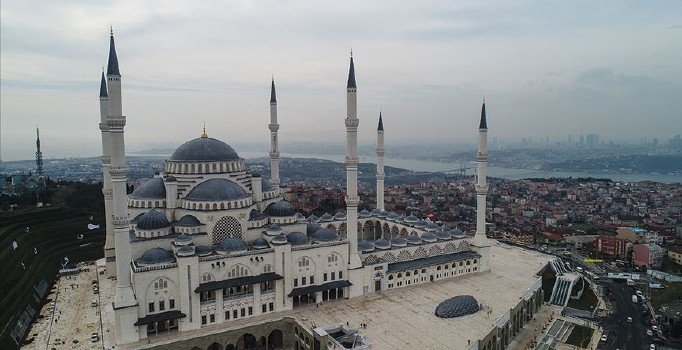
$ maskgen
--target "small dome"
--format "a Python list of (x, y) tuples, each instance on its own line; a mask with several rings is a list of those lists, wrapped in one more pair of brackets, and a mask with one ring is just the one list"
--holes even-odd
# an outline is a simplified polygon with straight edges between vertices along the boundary
[(163, 179), (159, 178), (153, 178), (146, 181), (137, 186), (134, 190), (129, 196), (130, 198), (139, 199), (166, 199), (166, 191)]
[(317, 242), (327, 242), (334, 241), (339, 239), (339, 237), (335, 231), (325, 228), (318, 230), (312, 234), (312, 239)]
[(298, 212), (297, 211), (296, 216), (297, 222), (304, 223), (306, 222), (306, 218), (305, 217), (302, 213)]
[(403, 247), (407, 246), (408, 243), (406, 239), (400, 236), (395, 236), (391, 241), (391, 245), (395, 247)]
[(317, 231), (323, 228), (322, 227), (320, 224), (314, 223), (308, 223), (306, 226), (306, 232), (308, 236), (310, 236)]
[(389, 213), (386, 211), (382, 211), (376, 216), (379, 218), (386, 218)]
[(271, 236), (276, 236), (282, 233), (282, 231), (281, 227), (277, 224), (271, 224), (266, 230), (266, 235)]
[(359, 217), (362, 218), (367, 218), (371, 216), (371, 213), (365, 209), (364, 209), (359, 213)]
[(136, 228), (142, 230), (154, 230), (171, 227), (171, 225), (164, 214), (152, 208), (151, 210), (138, 218), (136, 224)]
[(424, 220), (418, 220), (414, 225), (415, 228), (425, 228), (427, 226), (427, 222)]
[(147, 250), (137, 261), (141, 265), (150, 265), (166, 263), (171, 263), (175, 261), (175, 259), (172, 252), (162, 248), (158, 247)]
[(437, 238), (440, 240), (448, 240), (452, 238), (452, 237), (449, 230), (445, 230), (447, 231), (440, 231), (436, 232)]
[(371, 211), (371, 215), (377, 217), (383, 212), (377, 208), (376, 208)]
[(391, 212), (386, 216), (386, 219), (392, 221), (397, 221), (395, 220), (399, 217), (398, 216), (396, 213), (392, 212)]
[(258, 238), (253, 241), (252, 240), (251, 247), (254, 249), (258, 249), (258, 250), (262, 249), (266, 249), (270, 247), (269, 246), (268, 241), (263, 238)]
[(422, 240), (416, 233), (415, 235), (414, 233), (407, 236), (407, 240), (409, 244), (414, 244), (414, 245), (423, 243), (422, 242)]
[(288, 234), (287, 235), (287, 241), (293, 245), (304, 245), (309, 243), (309, 239), (307, 235), (302, 232), (292, 232)]
[(403, 215), (398, 216), (395, 220), (395, 221), (399, 223), (400, 223), (404, 222), (405, 218), (405, 216)]
[(335, 214), (334, 219), (335, 220), (345, 220), (346, 218), (346, 213), (344, 212), (339, 212)]
[(288, 242), (288, 240), (286, 236), (282, 233), (274, 237), (271, 242), (272, 244), (279, 245), (287, 244)]
[(184, 246), (178, 249), (176, 254), (180, 257), (192, 256), (195, 252), (195, 247), (190, 245), (186, 246)]
[(265, 192), (271, 191), (275, 189), (275, 187), (272, 183), (267, 180), (263, 178), (262, 177), (261, 182), (262, 191)]
[(247, 250), (247, 245), (242, 239), (234, 237), (229, 237), (224, 239), (223, 239), (216, 249), (218, 252), (222, 254), (238, 252), (242, 252)]
[(359, 242), (358, 243), (358, 250), (363, 253), (366, 253), (374, 251), (375, 248), (373, 243), (369, 241), (361, 241)]
[(317, 215), (311, 214), (307, 219), (307, 221), (311, 223), (316, 222), (320, 219), (316, 216)]
[(191, 243), (192, 241), (191, 237), (188, 235), (183, 233), (179, 235), (174, 239), (174, 243), (177, 245), (187, 245)]
[(446, 300), (440, 303), (435, 310), (435, 315), (442, 318), (453, 318), (473, 314), (479, 311), (480, 307), (478, 302), (472, 295), (461, 295)]
[(242, 186), (230, 180), (219, 178), (214, 178), (201, 182), (191, 190), (189, 192), (184, 199), (191, 201), (228, 201), (246, 198), (250, 196)]
[(213, 138), (203, 137), (191, 140), (178, 147), (172, 155), (170, 159), (172, 161), (194, 162), (215, 161), (225, 161), (238, 160), (239, 158), (238, 154), (225, 142)]
[(387, 250), (391, 248), (391, 242), (383, 238), (379, 238), (381, 239), (377, 239), (374, 243), (374, 246), (378, 249), (383, 250)]
[(440, 226), (437, 224), (433, 222), (430, 222), (426, 225), (426, 229), (430, 231), (435, 231), (440, 229)]
[(175, 222), (175, 226), (190, 227), (194, 227), (203, 225), (201, 223), (195, 216), (187, 214), (187, 215), (182, 216), (179, 220)]
[(269, 216), (275, 217), (279, 217), (292, 216), (296, 214), (295, 210), (291, 203), (285, 200), (279, 200), (281, 201), (271, 203), (265, 208), (264, 213)]
[(320, 217), (318, 221), (321, 222), (328, 222), (333, 221), (333, 217), (328, 213), (325, 213), (324, 215)]
[(249, 214), (249, 221), (256, 221), (261, 220), (266, 218), (267, 216), (264, 214), (255, 209), (252, 209)]
[(213, 253), (213, 251), (212, 247), (205, 245), (197, 245), (195, 249), (196, 254), (197, 254), (200, 256), (207, 256)]
[(466, 238), (466, 234), (461, 230), (457, 228), (454, 228), (451, 234), (453, 238), (458, 239)]
[(164, 178), (165, 182), (177, 182), (177, 180), (174, 176), (170, 175)]
[(421, 237), (423, 241), (431, 243), (437, 241), (438, 239), (437, 235), (435, 233), (428, 231), (430, 232), (426, 232), (422, 233)]
[(415, 223), (419, 221), (419, 220), (416, 216), (412, 215), (408, 215), (410, 216), (405, 217), (404, 221), (407, 223)]

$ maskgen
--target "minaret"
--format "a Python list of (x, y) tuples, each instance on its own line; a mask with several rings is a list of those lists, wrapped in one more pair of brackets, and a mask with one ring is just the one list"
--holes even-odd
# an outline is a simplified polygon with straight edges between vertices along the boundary
[(358, 162), (357, 149), (357, 131), (359, 123), (357, 116), (357, 90), (355, 77), (353, 57), (351, 52), (349, 72), (347, 86), (347, 116), (345, 120), (345, 124), (347, 133), (347, 154), (345, 159), (346, 163), (347, 182), (346, 195), (345, 199), (347, 207), (347, 238), (349, 242), (349, 269), (361, 268), (361, 264), (357, 249), (358, 241), (358, 207), (359, 201), (357, 183)]
[(109, 115), (109, 99), (104, 67), (102, 67), (100, 90), (100, 122), (99, 126), (101, 131), (102, 139), (102, 154), (101, 159), (103, 170), (103, 184), (102, 191), (104, 196), (105, 206), (105, 238), (104, 253), (106, 265), (106, 270), (109, 277), (116, 277), (115, 248), (115, 240), (113, 222), (113, 194), (110, 174), (109, 169), (111, 163), (110, 148), (109, 129), (107, 123)]
[(487, 170), (487, 127), (485, 103), (485, 97), (482, 106), (479, 126), (478, 141), (477, 164), (477, 182), (475, 187), (477, 196), (477, 211), (476, 230), (474, 238), (473, 245), (479, 248), (478, 252), (482, 256), (480, 264), (480, 271), (486, 271), (490, 269), (490, 242), (486, 236), (486, 231), (485, 222), (486, 218)]
[(43, 162), (41, 148), (40, 144), (39, 129), (37, 125), (36, 128), (36, 133), (37, 137), (36, 142), (36, 151), (35, 155), (36, 167), (36, 173), (39, 177), (44, 175), (43, 166)]
[(377, 139), (376, 154), (377, 158), (376, 163), (376, 180), (377, 184), (376, 193), (376, 208), (382, 211), (385, 211), (384, 204), (384, 154), (385, 151), (384, 146), (384, 132), (382, 115), (380, 110), (380, 113), (377, 131)]
[(271, 172), (270, 181), (274, 186), (279, 187), (280, 182), (279, 173), (279, 160), (278, 135), (279, 125), (277, 121), (277, 103), (274, 79), (274, 75), (271, 84), (270, 111), (270, 121), (269, 128), (271, 135), (271, 145), (269, 154), (270, 158), (270, 164)]
[(133, 325), (137, 320), (137, 304), (131, 283), (131, 271), (130, 267), (131, 257), (129, 237), (129, 222), (127, 208), (127, 175), (128, 169), (125, 164), (124, 127), (126, 123), (126, 118), (122, 113), (121, 79), (112, 30), (110, 40), (110, 47), (107, 70), (108, 102), (109, 116), (106, 122), (109, 134), (111, 162), (109, 168), (113, 196), (112, 217), (115, 239), (116, 264), (117, 280), (114, 301), (116, 328), (116, 340), (118, 344), (133, 342), (139, 340), (138, 327)]

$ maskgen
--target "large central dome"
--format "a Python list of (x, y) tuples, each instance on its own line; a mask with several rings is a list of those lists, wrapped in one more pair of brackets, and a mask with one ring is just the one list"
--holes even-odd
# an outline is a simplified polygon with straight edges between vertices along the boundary
[(178, 147), (172, 155), (170, 159), (172, 161), (191, 162), (206, 162), (239, 160), (239, 156), (233, 148), (224, 142), (213, 138), (204, 137), (200, 137), (187, 142)]

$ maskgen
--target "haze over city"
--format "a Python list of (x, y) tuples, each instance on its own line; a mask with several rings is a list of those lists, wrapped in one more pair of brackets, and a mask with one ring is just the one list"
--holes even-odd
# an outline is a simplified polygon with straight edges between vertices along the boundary
[(344, 142), (345, 85), (349, 52), (354, 51), (359, 92), (360, 144), (372, 144), (379, 110), (383, 110), (389, 150), (392, 144), (473, 144), (481, 99), (487, 95), (492, 137), (517, 141), (524, 137), (550, 137), (551, 141), (565, 140), (568, 135), (598, 133), (602, 140), (636, 141), (645, 138), (669, 139), (682, 131), (682, 66), (682, 4), (674, 1), (641, 2), (629, 1), (587, 2), (482, 1), (471, 3), (444, 1), (420, 2), (372, 2), (352, 1), (324, 4), (303, 1), (229, 2), (118, 2), (2, 1), (1, 34), (1, 160), (32, 159), (35, 125), (40, 125), (45, 157), (92, 156), (100, 153), (98, 94), (100, 67), (105, 64), (110, 24), (114, 27), (124, 80), (124, 110), (128, 118), (126, 141), (129, 151), (174, 146), (199, 135), (204, 121), (209, 134), (237, 145), (262, 139), (263, 149), (267, 143), (269, 83), (273, 73), (278, 90), (282, 151), (292, 142)]

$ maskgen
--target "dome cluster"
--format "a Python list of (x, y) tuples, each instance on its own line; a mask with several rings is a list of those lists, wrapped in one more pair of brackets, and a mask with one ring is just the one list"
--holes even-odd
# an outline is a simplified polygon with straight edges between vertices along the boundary
[(472, 295), (461, 295), (446, 300), (440, 303), (435, 310), (435, 315), (442, 318), (450, 318), (459, 317), (472, 314), (477, 312), (480, 310), (480, 306), (477, 300)]

